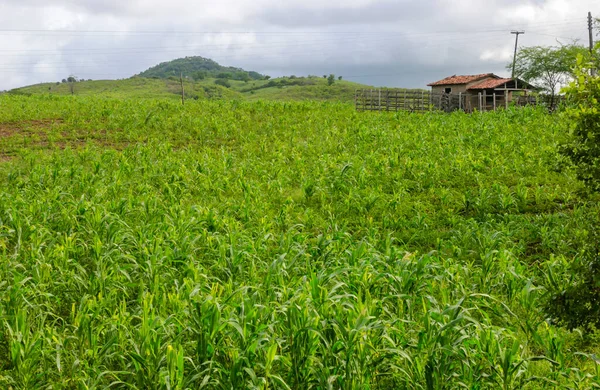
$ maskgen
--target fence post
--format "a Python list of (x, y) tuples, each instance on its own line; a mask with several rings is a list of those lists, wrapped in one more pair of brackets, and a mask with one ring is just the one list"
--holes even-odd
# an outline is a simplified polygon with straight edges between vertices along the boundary
[(429, 94), (429, 110), (432, 110), (433, 98), (433, 89)]
[(379, 101), (378, 106), (380, 112), (381, 110), (381, 89), (378, 90), (379, 94)]
[(496, 94), (494, 91), (493, 96), (493, 110), (496, 111)]
[(508, 90), (506, 90), (504, 91), (505, 99), (505, 109), (508, 109), (509, 105), (508, 98)]
[(480, 91), (478, 94), (478, 99), (479, 111), (482, 111), (482, 95)]
[(483, 106), (485, 111), (487, 111), (487, 97), (486, 90), (484, 90), (483, 93)]
[(458, 96), (459, 98), (459, 110), (462, 110), (462, 92), (459, 92)]
[(386, 91), (386, 111), (390, 111), (390, 91), (388, 91), (390, 90)]

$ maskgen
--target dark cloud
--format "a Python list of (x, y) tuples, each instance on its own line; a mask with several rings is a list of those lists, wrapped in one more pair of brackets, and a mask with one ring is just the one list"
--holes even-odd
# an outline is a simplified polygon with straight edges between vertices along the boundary
[[(289, 7), (282, 5), (262, 10), (255, 15), (256, 19), (274, 26), (291, 27), (323, 27), (330, 28), (334, 26), (344, 25), (348, 26), (367, 25), (376, 30), (382, 24), (392, 24), (410, 21), (427, 20), (431, 15), (431, 6), (424, 2), (383, 0), (354, 7), (345, 6), (341, 4), (330, 3), (318, 8), (308, 8), (298, 5)], [(403, 27), (400, 23), (397, 27), (401, 29)]]
[[(0, 32), (0, 90), (38, 82), (59, 80), (71, 74), (86, 78), (126, 78), (162, 61), (194, 55), (212, 58), (225, 65), (237, 66), (277, 76), (293, 74), (300, 75), (334, 73), (365, 84), (407, 87), (424, 87), (428, 82), (453, 74), (492, 72), (507, 75), (504, 66), (511, 59), (514, 39), (508, 32), (515, 27), (528, 31), (521, 39), (522, 45), (556, 44), (555, 37), (586, 38), (586, 11), (594, 8), (594, 0), (489, 0), (424, 0), (419, 2), (399, 0), (347, 0), (343, 3), (315, 0), (253, 0), (192, 1), (188, 0), (120, 0), (4, 0), (0, 5), (0, 25), (4, 29), (69, 30), (73, 33), (31, 32)], [(113, 33), (84, 33), (101, 30)]]

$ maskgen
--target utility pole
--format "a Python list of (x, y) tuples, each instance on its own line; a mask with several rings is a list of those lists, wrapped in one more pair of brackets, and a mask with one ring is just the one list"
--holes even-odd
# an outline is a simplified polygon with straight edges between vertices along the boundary
[[(592, 21), (593, 21), (591, 12), (588, 12), (588, 20), (589, 40), (589, 47), (590, 53), (593, 59), (594, 52), (593, 31), (593, 25)], [(593, 66), (595, 65), (593, 64), (592, 64), (591, 71), (591, 75), (595, 77), (596, 71)]]
[(515, 46), (513, 61), (512, 74), (512, 79), (516, 78), (515, 77), (516, 60), (518, 47), (518, 39), (520, 34), (525, 34), (525, 32), (523, 31), (517, 31), (513, 30), (515, 31), (511, 31), (511, 34), (515, 34), (516, 35)]

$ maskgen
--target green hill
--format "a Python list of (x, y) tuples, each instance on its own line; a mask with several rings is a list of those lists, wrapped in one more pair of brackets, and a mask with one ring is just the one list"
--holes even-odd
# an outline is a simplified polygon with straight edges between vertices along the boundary
[(128, 79), (114, 80), (85, 81), (37, 84), (11, 90), (11, 94), (37, 95), (41, 94), (60, 95), (98, 95), (114, 98), (160, 98), (181, 99), (181, 83), (180, 76), (183, 75), (184, 93), (186, 99), (208, 99), (219, 98), (230, 99), (298, 101), (307, 100), (353, 102), (355, 90), (369, 86), (344, 80), (340, 77), (333, 80), (315, 76), (302, 77), (292, 76), (272, 79), (259, 73), (232, 67), (225, 67), (212, 60), (201, 57), (188, 57), (162, 63)]
[[(115, 80), (82, 81), (71, 84), (67, 83), (43, 83), (11, 90), (10, 94), (37, 95), (41, 94), (60, 95), (78, 95), (85, 96), (92, 95), (97, 96), (99, 95), (112, 98), (164, 98), (181, 99), (181, 85), (179, 80), (165, 80), (134, 77), (129, 79)], [(201, 84), (188, 80), (184, 80), (184, 87), (186, 99), (199, 99), (222, 98), (231, 99), (242, 98), (241, 94), (223, 86), (207, 83)]]
[[(362, 84), (337, 79), (333, 85), (328, 85), (327, 80), (317, 77), (296, 77), (292, 76), (274, 79), (252, 80), (247, 81), (213, 78), (207, 78), (196, 81), (189, 78), (184, 78), (184, 89), (186, 99), (211, 99), (216, 98), (250, 100), (272, 100), (295, 101), (307, 100), (353, 102), (354, 90), (368, 87)], [(72, 84), (68, 83), (45, 83), (28, 86), (11, 90), (11, 94), (36, 95), (44, 94), (55, 95), (100, 95), (113, 98), (156, 98), (181, 99), (181, 88), (180, 81), (174, 78), (160, 79), (147, 78), (136, 76), (128, 79), (116, 80), (81, 81)]]
[(217, 78), (241, 80), (258, 80), (266, 77), (258, 72), (244, 70), (240, 68), (223, 66), (212, 60), (198, 56), (193, 56), (173, 60), (159, 64), (139, 74), (140, 77), (165, 79), (171, 77), (178, 77), (182, 75), (186, 78), (197, 80), (208, 78)]

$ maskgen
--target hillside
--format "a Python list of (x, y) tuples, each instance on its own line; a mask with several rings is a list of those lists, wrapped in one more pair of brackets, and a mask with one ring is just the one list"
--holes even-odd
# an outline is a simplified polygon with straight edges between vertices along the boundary
[[(366, 88), (366, 85), (343, 80), (336, 80), (332, 86), (323, 77), (298, 77), (292, 76), (273, 79), (251, 80), (242, 81), (238, 80), (214, 78), (205, 78), (197, 81), (190, 78), (184, 78), (184, 87), (186, 99), (207, 99), (216, 98), (254, 100), (272, 100), (295, 101), (310, 100), (352, 102), (355, 89)], [(73, 93), (69, 83), (43, 83), (11, 90), (12, 94), (36, 95), (40, 94), (61, 95), (98, 95), (114, 98), (157, 98), (180, 99), (181, 93), (180, 81), (176, 78), (158, 79), (140, 77), (136, 76), (129, 79), (117, 80), (82, 81), (73, 84)]]
[(235, 67), (222, 66), (213, 60), (197, 56), (177, 59), (162, 63), (128, 79), (95, 81), (85, 80), (72, 83), (43, 83), (14, 89), (9, 93), (28, 95), (48, 94), (53, 95), (99, 95), (111, 98), (158, 98), (181, 99), (181, 86), (180, 77), (183, 76), (184, 86), (185, 99), (206, 99), (221, 98), (228, 99), (296, 101), (313, 100), (324, 101), (353, 102), (355, 90), (369, 86), (344, 80), (340, 76), (331, 81), (323, 77), (314, 76), (302, 77), (292, 76), (273, 79), (269, 76)]
[(186, 78), (197, 80), (208, 78), (218, 78), (242, 80), (257, 80), (265, 78), (265, 75), (253, 71), (249, 71), (239, 68), (222, 66), (213, 60), (198, 56), (192, 56), (161, 63), (139, 74), (140, 77), (165, 79), (171, 77), (178, 77), (182, 75)]
[[(37, 95), (41, 94), (62, 95), (98, 96), (98, 95), (110, 98), (144, 98), (181, 99), (181, 87), (179, 81), (167, 79), (163, 80), (134, 77), (129, 79), (115, 80), (80, 81), (73, 84), (73, 91), (70, 83), (43, 83), (11, 90), (10, 94)], [(232, 90), (219, 85), (201, 84), (189, 80), (184, 80), (185, 95), (187, 99), (222, 98), (233, 99), (242, 97)]]

